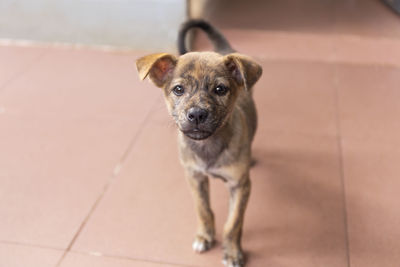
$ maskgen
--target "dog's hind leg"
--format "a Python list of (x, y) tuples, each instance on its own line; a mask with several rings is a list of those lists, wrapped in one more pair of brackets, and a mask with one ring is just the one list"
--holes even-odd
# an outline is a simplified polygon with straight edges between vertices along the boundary
[(194, 199), (196, 209), (198, 222), (198, 227), (196, 236), (192, 246), (194, 251), (200, 253), (205, 251), (211, 248), (214, 243), (215, 230), (214, 225), (214, 216), (210, 206), (209, 195), (209, 181), (208, 177), (198, 172), (186, 171), (186, 176), (191, 189), (192, 194)]

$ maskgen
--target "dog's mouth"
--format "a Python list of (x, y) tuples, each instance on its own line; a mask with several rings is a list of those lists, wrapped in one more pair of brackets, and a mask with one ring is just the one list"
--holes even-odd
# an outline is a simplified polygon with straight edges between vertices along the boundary
[(197, 128), (193, 128), (195, 129), (185, 130), (187, 131), (182, 131), (186, 136), (194, 140), (202, 140), (206, 139), (212, 135), (212, 132), (201, 130)]

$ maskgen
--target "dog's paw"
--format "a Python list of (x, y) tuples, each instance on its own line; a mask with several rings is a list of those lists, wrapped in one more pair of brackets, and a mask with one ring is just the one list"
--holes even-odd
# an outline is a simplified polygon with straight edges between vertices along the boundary
[(214, 242), (213, 240), (210, 241), (201, 236), (197, 235), (192, 245), (192, 247), (195, 252), (200, 253), (204, 252), (208, 250), (213, 246)]
[(222, 261), (223, 264), (227, 267), (243, 267), (244, 265), (244, 258), (242, 253), (240, 252), (239, 252), (234, 255), (232, 255), (228, 253), (224, 253), (224, 257)]

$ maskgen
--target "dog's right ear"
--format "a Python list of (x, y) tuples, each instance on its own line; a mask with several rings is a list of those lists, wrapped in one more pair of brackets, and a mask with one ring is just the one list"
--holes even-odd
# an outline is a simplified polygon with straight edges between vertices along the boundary
[(176, 57), (170, 54), (166, 53), (160, 53), (148, 55), (138, 59), (136, 62), (136, 64), (140, 79), (144, 80), (148, 75), (155, 85), (159, 87), (163, 87), (170, 78), (172, 78), (172, 74), (177, 62)]

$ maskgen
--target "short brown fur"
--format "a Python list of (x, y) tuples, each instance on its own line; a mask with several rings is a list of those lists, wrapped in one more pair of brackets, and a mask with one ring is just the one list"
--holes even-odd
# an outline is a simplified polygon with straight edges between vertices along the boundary
[[(166, 104), (179, 129), (178, 134), (180, 157), (194, 199), (198, 220), (198, 228), (193, 247), (196, 252), (202, 252), (209, 249), (213, 245), (215, 236), (214, 216), (210, 206), (209, 195), (209, 176), (222, 178), (229, 189), (230, 194), (228, 218), (224, 227), (223, 239), (224, 255), (224, 263), (228, 266), (243, 266), (244, 262), (241, 246), (241, 237), (244, 215), (250, 192), (250, 186), (249, 171), (251, 163), (251, 145), (257, 126), (256, 110), (252, 97), (252, 87), (261, 76), (262, 70), (260, 66), (251, 59), (240, 54), (234, 53), (223, 55), (213, 52), (193, 52), (182, 55), (178, 58), (169, 54), (155, 54), (143, 57), (137, 60), (138, 73), (143, 80), (147, 76), (159, 87), (163, 89)], [(194, 125), (188, 121), (188, 112), (194, 107), (207, 111), (208, 115), (204, 123)], [(229, 90), (225, 95), (216, 95), (216, 89), (219, 85)], [(175, 94), (176, 85), (184, 89), (184, 93), (179, 96)]]

